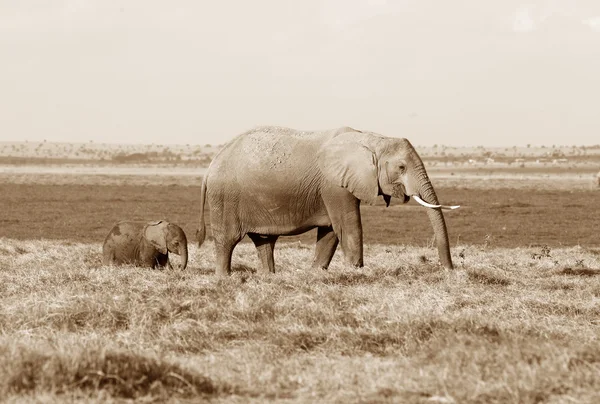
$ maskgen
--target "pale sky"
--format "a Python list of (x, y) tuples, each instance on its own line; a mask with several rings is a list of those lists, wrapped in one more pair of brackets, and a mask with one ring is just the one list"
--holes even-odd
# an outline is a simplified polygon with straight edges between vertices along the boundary
[(600, 144), (600, 0), (529, 1), (435, 0), (175, 0), (0, 0), (0, 140), (90, 141), (106, 143), (219, 144), (257, 125), (279, 125), (308, 130), (328, 129), (346, 125), (391, 136), (406, 137), (418, 145), (445, 144), (449, 145)]

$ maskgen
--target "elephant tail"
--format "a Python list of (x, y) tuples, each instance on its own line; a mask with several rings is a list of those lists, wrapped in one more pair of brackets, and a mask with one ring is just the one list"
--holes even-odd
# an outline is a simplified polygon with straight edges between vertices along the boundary
[(200, 204), (200, 217), (199, 224), (198, 228), (196, 232), (196, 237), (198, 241), (198, 247), (201, 247), (205, 240), (206, 234), (206, 229), (204, 215), (205, 203), (206, 197), (207, 181), (208, 173), (206, 173), (203, 178), (201, 187)]

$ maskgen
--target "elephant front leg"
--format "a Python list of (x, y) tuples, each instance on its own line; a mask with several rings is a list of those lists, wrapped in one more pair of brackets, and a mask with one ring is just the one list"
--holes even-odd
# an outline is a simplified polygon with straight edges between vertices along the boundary
[(153, 268), (158, 268), (162, 269), (168, 266), (170, 270), (172, 267), (169, 261), (168, 254), (165, 254), (157, 253), (156, 258), (155, 256)]
[(317, 241), (315, 249), (315, 254), (311, 268), (327, 269), (332, 259), (338, 245), (339, 241), (332, 227), (318, 227), (317, 236)]
[(356, 267), (363, 267), (363, 239), (360, 208), (360, 201), (354, 197), (344, 189), (340, 188), (346, 194), (326, 202), (327, 209), (332, 223), (333, 230), (340, 242), (342, 250), (347, 261), (352, 265)]
[(336, 232), (341, 240), (341, 246), (347, 262), (356, 267), (364, 267), (363, 256), (362, 227), (359, 222), (358, 224), (342, 226), (338, 227), (338, 231)]
[(111, 266), (115, 264), (115, 256), (114, 251), (110, 251), (106, 250), (103, 253), (103, 259), (102, 261), (103, 265), (107, 266)]
[(262, 266), (262, 273), (275, 273), (274, 258), (274, 247), (277, 240), (279, 236), (271, 235), (261, 235), (254, 233), (249, 233), (248, 236), (252, 240), (254, 244), (257, 249), (258, 257), (261, 262)]

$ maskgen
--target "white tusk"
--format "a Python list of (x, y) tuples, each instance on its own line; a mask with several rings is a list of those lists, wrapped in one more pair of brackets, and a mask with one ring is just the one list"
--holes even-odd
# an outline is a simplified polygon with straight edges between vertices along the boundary
[(436, 205), (430, 204), (424, 201), (419, 197), (415, 195), (412, 195), (413, 198), (420, 204), (426, 207), (431, 208), (440, 208), (443, 206), (441, 205)]
[(454, 205), (450, 206), (446, 205), (442, 205), (442, 207), (441, 208), (445, 210), (452, 210), (460, 208), (460, 205)]
[(412, 199), (413, 198), (420, 204), (426, 207), (431, 208), (439, 208), (443, 209), (450, 210), (456, 209), (460, 207), (460, 205), (449, 206), (445, 205), (436, 205), (430, 204), (421, 199), (420, 197), (416, 195), (412, 195)]

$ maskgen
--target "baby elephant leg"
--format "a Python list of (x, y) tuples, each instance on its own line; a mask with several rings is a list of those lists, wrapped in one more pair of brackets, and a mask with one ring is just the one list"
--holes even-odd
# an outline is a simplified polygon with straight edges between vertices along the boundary
[(152, 267), (162, 269), (168, 266), (169, 269), (173, 269), (170, 262), (168, 258), (168, 254), (166, 254), (158, 253), (155, 259), (155, 265)]

